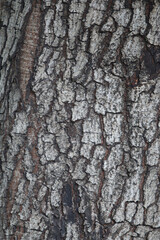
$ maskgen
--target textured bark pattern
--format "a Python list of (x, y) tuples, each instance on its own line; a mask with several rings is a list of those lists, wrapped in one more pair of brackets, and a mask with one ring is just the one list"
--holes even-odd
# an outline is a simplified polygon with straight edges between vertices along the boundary
[(9, 0), (0, 2), (1, 18), (0, 42), (1, 64), (0, 99), (1, 103), (1, 148), (0, 177), (1, 181), (0, 196), (0, 240), (58, 240), (62, 239), (71, 240), (85, 239), (94, 240), (142, 240), (160, 240), (160, 205), (159, 190), (160, 168), (159, 164), (160, 148), (159, 120), (160, 108), (160, 6), (159, 0), (151, 0), (145, 1), (133, 0), (47, 0), (43, 1), (17, 0)]

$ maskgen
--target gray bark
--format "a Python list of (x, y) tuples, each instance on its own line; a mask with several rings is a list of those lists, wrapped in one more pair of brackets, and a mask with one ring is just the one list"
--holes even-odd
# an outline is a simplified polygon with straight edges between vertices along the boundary
[(153, 240), (160, 240), (160, 206), (159, 189), (160, 167), (159, 163), (160, 149), (159, 119), (160, 105), (160, 2), (156, 0), (141, 1), (137, 0), (51, 0), (15, 0), (1, 1), (0, 6), (1, 15), (0, 46), (1, 77), (0, 88), (1, 113), (0, 118), (1, 122), (0, 203), (0, 239), (5, 240), (58, 240), (62, 239), (71, 240), (85, 239), (94, 240), (138, 240), (142, 239)]

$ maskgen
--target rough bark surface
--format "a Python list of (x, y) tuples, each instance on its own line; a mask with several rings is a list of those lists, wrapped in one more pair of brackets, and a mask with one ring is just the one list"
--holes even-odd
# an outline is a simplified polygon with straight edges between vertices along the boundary
[(0, 25), (0, 54), (1, 69), (0, 96), (1, 106), (0, 115), (1, 127), (0, 198), (0, 239), (5, 240), (76, 240), (80, 239), (99, 240), (103, 239), (112, 240), (156, 240), (160, 239), (160, 202), (159, 193), (160, 165), (159, 161), (160, 151), (159, 117), (160, 111), (160, 2), (156, 0), (141, 1), (137, 0), (44, 0), (6, 0), (0, 1), (1, 18)]

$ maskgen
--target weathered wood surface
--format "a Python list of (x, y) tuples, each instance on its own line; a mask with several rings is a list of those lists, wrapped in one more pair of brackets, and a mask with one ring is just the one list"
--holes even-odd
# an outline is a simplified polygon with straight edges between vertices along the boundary
[(0, 80), (1, 122), (1, 131), (0, 212), (0, 240), (58, 240), (62, 239), (71, 240), (85, 239), (94, 240), (143, 240), (160, 240), (160, 207), (159, 188), (160, 168), (159, 164), (160, 150), (159, 118), (160, 108), (160, 2), (156, 0), (141, 1), (123, 0), (48, 0), (44, 1), (16, 0), (0, 1), (1, 19), (0, 42), (1, 82)]

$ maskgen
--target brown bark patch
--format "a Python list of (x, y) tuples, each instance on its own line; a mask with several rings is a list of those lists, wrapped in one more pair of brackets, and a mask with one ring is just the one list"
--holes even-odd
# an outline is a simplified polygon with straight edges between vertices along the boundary
[(38, 43), (39, 38), (40, 20), (41, 15), (40, 6), (40, 2), (42, 1), (38, 0), (40, 1), (34, 1), (33, 6), (32, 12), (29, 18), (25, 33), (24, 41), (22, 47), (20, 55), (20, 87), (22, 92), (22, 96), (24, 100), (26, 96), (26, 87), (30, 78), (33, 67), (36, 54), (36, 51)]
[(136, 71), (132, 76), (127, 79), (127, 85), (131, 87), (136, 87), (138, 85), (139, 81), (139, 71)]
[(31, 149), (30, 151), (32, 158), (33, 163), (34, 161), (35, 167), (33, 172), (36, 173), (38, 172), (39, 166), (39, 158), (36, 146), (37, 144), (37, 137), (39, 129), (39, 127), (35, 119), (34, 123), (35, 125), (34, 129), (33, 127), (29, 127), (27, 132), (27, 136), (29, 141), (31, 145)]

